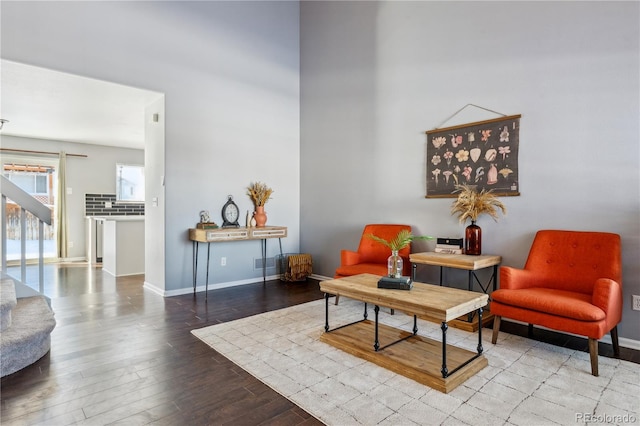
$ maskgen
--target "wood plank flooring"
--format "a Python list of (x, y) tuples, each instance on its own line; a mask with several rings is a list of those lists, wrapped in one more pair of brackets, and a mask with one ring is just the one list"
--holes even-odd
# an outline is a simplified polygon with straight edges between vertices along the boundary
[(97, 268), (84, 266), (67, 267), (47, 266), (46, 292), (52, 299), (57, 325), (52, 335), (52, 350), (35, 364), (1, 380), (1, 424), (120, 424), (195, 425), (259, 425), (316, 425), (320, 422), (191, 335), (190, 330), (322, 298), (317, 281), (285, 283), (278, 280), (209, 292), (209, 302), (205, 304), (203, 294), (163, 298), (142, 288), (143, 276), (114, 279)]
[[(8, 425), (122, 424), (189, 425), (316, 425), (320, 422), (191, 335), (190, 330), (322, 298), (317, 281), (311, 279), (305, 283), (284, 283), (279, 280), (211, 291), (206, 304), (203, 293), (164, 298), (143, 289), (143, 275), (114, 279), (94, 266), (74, 265), (45, 265), (45, 293), (51, 298), (58, 325), (52, 335), (52, 350), (36, 364), (2, 379), (0, 385), (0, 423)], [(536, 329), (534, 339), (587, 351), (587, 340)], [(503, 321), (503, 331), (526, 336), (526, 327)], [(640, 351), (621, 348), (621, 357), (640, 364)], [(612, 346), (600, 343), (600, 354), (612, 357)]]

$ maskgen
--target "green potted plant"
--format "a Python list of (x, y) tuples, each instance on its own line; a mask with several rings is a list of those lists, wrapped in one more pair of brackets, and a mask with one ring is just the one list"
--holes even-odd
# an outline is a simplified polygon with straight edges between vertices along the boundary
[(388, 241), (373, 234), (367, 234), (367, 237), (388, 247), (391, 251), (391, 255), (388, 259), (388, 276), (394, 278), (400, 278), (402, 275), (403, 265), (403, 261), (402, 257), (398, 255), (399, 251), (409, 245), (413, 240), (430, 240), (434, 238), (430, 236), (414, 236), (409, 230), (403, 229), (392, 240)]

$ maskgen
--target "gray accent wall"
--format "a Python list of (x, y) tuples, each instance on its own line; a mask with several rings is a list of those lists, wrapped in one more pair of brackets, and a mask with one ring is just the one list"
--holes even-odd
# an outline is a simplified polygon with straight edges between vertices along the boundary
[[(426, 131), (435, 128), (469, 102), (509, 115), (522, 114), (519, 163), (521, 196), (502, 198), (509, 214), (497, 222), (482, 216), (483, 252), (502, 255), (504, 265), (522, 267), (537, 229), (598, 230), (622, 235), (624, 310), (620, 336), (640, 340), (640, 312), (631, 310), (631, 294), (640, 294), (640, 280), (639, 77), (640, 3), (634, 2), (301, 2), (301, 250), (313, 254), (315, 273), (331, 277), (339, 264), (341, 248), (356, 250), (364, 223), (404, 223), (412, 225), (416, 234), (461, 238), (464, 226), (449, 214), (452, 199), (426, 199)], [(447, 122), (446, 126), (499, 117), (472, 106)], [(420, 267), (419, 279), (437, 283), (438, 268)], [(466, 287), (467, 274), (449, 274), (454, 286)], [(433, 242), (418, 242), (413, 251), (433, 249)]]

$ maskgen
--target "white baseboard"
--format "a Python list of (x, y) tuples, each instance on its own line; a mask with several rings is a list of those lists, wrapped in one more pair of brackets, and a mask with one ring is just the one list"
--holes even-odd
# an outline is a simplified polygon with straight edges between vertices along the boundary
[[(640, 341), (621, 337), (619, 337), (618, 339), (620, 347), (623, 347), (636, 350), (640, 350)], [(587, 337), (579, 335), (562, 331), (555, 330), (542, 326), (534, 325), (534, 328), (538, 328), (558, 333), (584, 338)], [(528, 325), (526, 322), (505, 318), (501, 320), (505, 322), (510, 322), (523, 325)], [(611, 338), (609, 334), (605, 334), (599, 341), (604, 343), (611, 344)]]
[(143, 288), (148, 290), (160, 296), (164, 297), (164, 290), (162, 290), (158, 287), (153, 284), (148, 282), (149, 281), (144, 281)]
[(103, 267), (102, 270), (113, 276), (117, 278), (119, 277), (123, 277), (140, 275), (144, 275), (145, 274), (144, 270), (143, 272), (138, 272), (122, 274), (117, 275), (109, 270), (108, 270)]
[[(169, 297), (193, 293), (193, 287), (184, 288), (173, 290), (163, 290), (146, 281), (145, 280), (143, 288), (147, 289), (163, 297)], [(257, 283), (263, 281), (262, 276), (257, 278), (253, 278), (242, 280), (211, 284), (208, 285), (208, 289), (212, 290), (224, 288)], [(275, 280), (280, 278), (279, 274), (276, 275), (266, 276), (266, 281)], [(196, 287), (196, 293), (203, 292), (205, 291), (206, 287), (205, 285), (200, 285)]]
[(321, 281), (330, 280), (334, 278), (332, 277), (330, 277), (314, 274), (310, 275), (309, 278), (315, 279)]
[(61, 263), (70, 263), (83, 262), (87, 262), (86, 257), (73, 257), (71, 258), (62, 258), (58, 259), (58, 262)]

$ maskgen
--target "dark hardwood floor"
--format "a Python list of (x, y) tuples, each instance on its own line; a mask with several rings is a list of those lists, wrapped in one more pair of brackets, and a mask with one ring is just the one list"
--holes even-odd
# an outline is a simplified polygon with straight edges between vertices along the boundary
[[(34, 424), (59, 425), (79, 423), (93, 424), (222, 425), (314, 425), (322, 423), (217, 353), (189, 332), (194, 329), (322, 298), (315, 280), (299, 283), (285, 283), (278, 280), (211, 291), (206, 304), (203, 293), (164, 298), (142, 289), (143, 275), (116, 279), (97, 268), (81, 265), (46, 265), (45, 293), (52, 299), (57, 325), (52, 335), (52, 347), (50, 353), (33, 365), (1, 380), (1, 421), (3, 425)], [(536, 329), (534, 339), (587, 351), (587, 340)], [(526, 336), (527, 327), (503, 322), (503, 331)], [(640, 364), (640, 351), (621, 348), (621, 357)], [(599, 344), (602, 356), (613, 356), (611, 345)]]
[(255, 425), (262, 424), (285, 425), (314, 425), (320, 422), (219, 354), (191, 334), (190, 330), (322, 298), (317, 282), (285, 283), (279, 280), (211, 291), (206, 304), (203, 294), (163, 298), (142, 288), (143, 275), (116, 279), (95, 267), (46, 265), (45, 293), (51, 298), (57, 324), (52, 336), (52, 349), (42, 360), (1, 380), (1, 423), (62, 425), (74, 423), (107, 424), (209, 425)]

